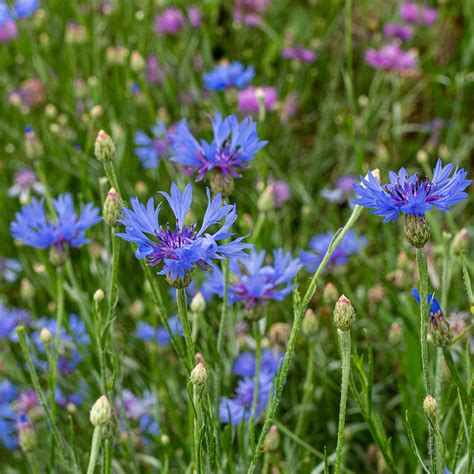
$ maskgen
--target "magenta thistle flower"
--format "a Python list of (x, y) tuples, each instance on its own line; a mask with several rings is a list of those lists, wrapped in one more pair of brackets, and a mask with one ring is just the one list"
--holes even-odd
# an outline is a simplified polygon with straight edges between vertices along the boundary
[(384, 37), (388, 39), (399, 39), (402, 41), (406, 41), (412, 38), (413, 34), (413, 28), (408, 25), (392, 23), (388, 23), (384, 25)]
[(166, 9), (161, 15), (157, 15), (156, 20), (156, 31), (159, 36), (163, 36), (167, 34), (176, 34), (181, 30), (185, 23), (185, 19), (184, 15), (181, 10), (172, 7)]
[(317, 58), (317, 53), (308, 48), (300, 47), (290, 47), (284, 48), (281, 52), (281, 56), (285, 59), (293, 59), (308, 63), (314, 62)]
[(261, 94), (264, 107), (267, 111), (272, 110), (277, 100), (277, 92), (275, 88), (271, 87), (255, 88), (257, 87), (250, 86), (239, 92), (238, 99), (238, 104), (241, 111), (244, 115), (253, 114), (258, 114), (260, 109), (260, 101), (258, 95)]
[(377, 69), (402, 71), (400, 70), (415, 69), (418, 65), (416, 53), (413, 51), (403, 51), (397, 44), (389, 44), (384, 46), (378, 51), (372, 48), (367, 51), (365, 55), (365, 60), (367, 64)]
[(400, 16), (404, 21), (418, 25), (431, 26), (436, 22), (438, 15), (438, 10), (418, 4), (414, 2), (407, 2), (400, 5)]

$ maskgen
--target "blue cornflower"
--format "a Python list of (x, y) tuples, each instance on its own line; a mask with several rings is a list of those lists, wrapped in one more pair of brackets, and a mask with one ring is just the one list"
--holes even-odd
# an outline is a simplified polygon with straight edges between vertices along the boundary
[(55, 400), (57, 405), (61, 407), (66, 408), (70, 404), (76, 406), (80, 406), (83, 401), (83, 396), (79, 393), (69, 393), (65, 395), (64, 394), (61, 389), (57, 387), (55, 391)]
[(240, 89), (249, 83), (253, 78), (255, 74), (254, 68), (250, 66), (246, 68), (243, 64), (237, 61), (234, 61), (228, 64), (221, 64), (203, 76), (205, 87), (210, 90), (217, 92), (233, 87)]
[[(442, 309), (440, 304), (437, 298), (432, 294), (428, 294), (428, 299), (427, 303), (429, 308), (430, 308), (430, 316), (434, 315), (437, 313), (442, 313)], [(414, 288), (413, 290), (412, 288), (412, 294), (419, 304), (420, 304), (420, 296), (418, 290)]]
[(0, 258), (0, 280), (4, 279), (6, 282), (10, 283), (14, 282), (17, 278), (18, 274), (21, 270), (21, 265), (19, 261), (15, 259), (5, 258)]
[(192, 134), (185, 120), (181, 121), (177, 126), (174, 134), (170, 135), (172, 155), (171, 160), (180, 164), (188, 171), (196, 174), (196, 181), (204, 179), (209, 172), (214, 170), (225, 178), (240, 177), (239, 172), (247, 168), (250, 161), (254, 160), (254, 155), (268, 143), (260, 140), (256, 128), (256, 123), (251, 117), (247, 117), (241, 123), (233, 114), (223, 119), (218, 112), (212, 121), (213, 137), (211, 144), (203, 140), (198, 141)]
[[(125, 416), (130, 420), (138, 421), (139, 428), (142, 433), (148, 433), (155, 436), (159, 433), (159, 425), (153, 416), (155, 404), (156, 402), (154, 396), (149, 391), (145, 391), (142, 397), (140, 398), (136, 396), (129, 390), (125, 389), (122, 394), (123, 397)], [(117, 406), (121, 406), (120, 400), (118, 397), (116, 401)]]
[[(255, 385), (255, 381), (254, 377), (247, 377), (239, 381), (235, 393), (235, 398), (231, 399), (227, 398), (221, 398), (219, 405), (219, 415), (223, 423), (229, 423), (234, 426), (239, 424), (243, 420), (247, 421), (250, 418), (254, 392)], [(273, 374), (266, 372), (261, 372), (259, 379), (257, 399), (255, 418), (258, 418), (265, 410), (272, 390)]]
[[(309, 243), (310, 250), (306, 251), (300, 251), (300, 259), (310, 272), (315, 272), (323, 259), (334, 236), (330, 231), (316, 236), (311, 239)], [(343, 265), (347, 263), (349, 256), (359, 251), (366, 246), (366, 241), (365, 237), (359, 237), (351, 229), (343, 238), (329, 259), (328, 266)]]
[(134, 151), (140, 160), (142, 165), (146, 169), (156, 169), (160, 160), (166, 152), (168, 146), (167, 141), (167, 131), (165, 125), (162, 121), (158, 121), (152, 128), (152, 138), (142, 130), (138, 130), (135, 135), (135, 147)]
[(454, 168), (452, 162), (443, 168), (442, 163), (439, 159), (433, 171), (433, 178), (423, 177), (417, 174), (409, 176), (405, 168), (401, 168), (397, 175), (393, 170), (389, 172), (390, 184), (381, 185), (374, 175), (369, 171), (367, 178), (361, 177), (361, 184), (355, 184), (354, 188), (360, 197), (353, 203), (372, 209), (371, 213), (385, 217), (384, 222), (396, 221), (401, 211), (405, 214), (422, 217), (435, 206), (444, 213), (454, 205), (465, 199), (468, 195), (463, 191), (471, 184), (471, 180), (466, 180), (467, 173), (464, 169)]
[[(76, 314), (71, 314), (68, 321), (66, 321), (67, 328), (63, 326), (60, 332), (60, 345), (67, 347), (72, 347), (77, 344), (86, 345), (89, 343), (89, 338), (85, 324)], [(43, 317), (35, 321), (34, 325), (36, 329), (32, 336), (32, 338), (36, 345), (39, 351), (44, 351), (44, 343), (41, 341), (40, 336), (41, 329), (47, 328), (55, 339), (57, 332), (57, 321), (53, 318)]]
[[(176, 183), (171, 184), (171, 194), (161, 192), (168, 202), (176, 218), (176, 224), (173, 231), (169, 223), (163, 228), (158, 221), (160, 205), (155, 208), (153, 198), (149, 199), (146, 207), (136, 199), (131, 199), (132, 209), (122, 208), (123, 217), (118, 221), (125, 225), (125, 232), (116, 235), (127, 241), (137, 243), (138, 247), (135, 255), (137, 259), (145, 259), (149, 266), (161, 265), (160, 275), (167, 275), (169, 282), (174, 286), (180, 287), (190, 285), (193, 271), (198, 267), (206, 271), (212, 265), (214, 259), (222, 259), (226, 257), (239, 257), (245, 254), (243, 250), (252, 246), (241, 242), (245, 237), (239, 237), (230, 242), (220, 243), (235, 235), (229, 231), (237, 217), (235, 205), (221, 204), (222, 199), (220, 193), (211, 200), (209, 190), (207, 191), (208, 201), (208, 206), (204, 215), (202, 224), (198, 232), (196, 224), (189, 226), (183, 223), (192, 203), (192, 187), (191, 183), (181, 193)], [(207, 232), (211, 226), (219, 224), (224, 220), (222, 227), (212, 234)]]
[(65, 250), (65, 246), (80, 247), (89, 242), (85, 235), (85, 230), (100, 222), (99, 211), (91, 203), (81, 206), (81, 211), (79, 217), (75, 211), (71, 195), (67, 192), (52, 201), (57, 217), (48, 219), (45, 212), (43, 200), (33, 199), (31, 203), (24, 206), (21, 211), (15, 214), (15, 220), (9, 224), (13, 238), (21, 240), (25, 245), (42, 249), (54, 246), (59, 251)]
[(23, 18), (27, 18), (33, 15), (40, 7), (40, 0), (17, 0), (13, 7), (14, 12), (16, 17), (20, 19)]
[(4, 339), (8, 338), (13, 341), (17, 341), (17, 335), (15, 331), (17, 326), (22, 325), (28, 324), (31, 320), (29, 313), (25, 310), (18, 309), (14, 308), (10, 309), (8, 308), (0, 302), (0, 339)]
[(0, 442), (8, 449), (13, 449), (18, 445), (15, 426), (16, 414), (12, 408), (12, 404), (16, 397), (17, 393), (16, 387), (8, 380), (2, 380), (0, 383)]
[[(144, 341), (148, 341), (155, 340), (159, 345), (163, 346), (167, 344), (171, 338), (166, 327), (162, 326), (155, 328), (149, 324), (145, 322), (139, 322), (136, 332), (136, 337)], [(168, 323), (174, 335), (183, 335), (183, 330), (181, 324), (179, 320), (176, 316), (171, 316), (173, 317), (168, 318)]]
[[(234, 374), (244, 377), (251, 377), (255, 375), (256, 363), (256, 356), (254, 352), (242, 352), (236, 359), (234, 362), (233, 371)], [(284, 359), (284, 354), (267, 349), (262, 351), (261, 360), (260, 371), (275, 375), (278, 371), (280, 361)]]

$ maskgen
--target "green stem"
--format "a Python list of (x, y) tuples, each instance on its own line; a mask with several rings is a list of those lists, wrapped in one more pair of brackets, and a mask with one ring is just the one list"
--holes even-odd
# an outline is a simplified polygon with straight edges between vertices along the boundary
[(119, 194), (121, 197), (121, 194), (116, 175), (114, 167), (112, 163), (110, 162), (105, 162), (104, 164), (104, 168), (105, 172), (110, 184)]
[(228, 309), (228, 293), (230, 272), (229, 271), (229, 259), (226, 259), (223, 264), (224, 288), (224, 295), (222, 305), (221, 317), (219, 326), (217, 344), (217, 353), (220, 354), (222, 353), (222, 347), (223, 339), (227, 317)]
[(101, 443), (102, 436), (101, 429), (98, 425), (94, 429), (92, 441), (91, 450), (88, 468), (87, 470), (87, 474), (94, 474), (95, 468), (97, 461)]
[[(288, 374), (291, 361), (295, 348), (297, 337), (299, 333), (305, 312), (316, 290), (318, 280), (325, 268), (335, 250), (343, 238), (358, 219), (363, 209), (361, 206), (356, 205), (352, 213), (347, 222), (340, 232), (336, 234), (318, 268), (312, 278), (308, 288), (301, 302), (294, 301), (294, 321), (290, 335), (282, 366), (277, 377), (276, 386), (276, 392), (270, 403), (272, 403), (266, 411), (265, 421), (249, 466), (247, 473), (252, 474), (255, 470), (264, 445), (265, 439), (271, 426), (271, 422), (274, 417), (280, 401), (286, 379)], [(293, 294), (297, 294), (296, 288)]]
[(314, 341), (315, 340), (311, 339), (309, 347), (309, 354), (304, 385), (303, 389), (303, 393), (302, 400), (300, 404), (300, 410), (298, 415), (296, 427), (295, 432), (296, 436), (300, 437), (304, 427), (305, 426), (306, 416), (311, 398), (313, 385), (313, 376), (315, 357), (315, 346)]
[(469, 417), (470, 415), (470, 401), (468, 393), (466, 388), (458, 371), (449, 348), (445, 348), (443, 351), (444, 358), (451, 374), (457, 386), (462, 400), (465, 406), (465, 410)]
[[(432, 394), (432, 390), (430, 377), (428, 351), (427, 339), (428, 327), (428, 277), (426, 256), (423, 248), (416, 250), (419, 278), (419, 288), (418, 288), (420, 299), (420, 343), (422, 364), (422, 368), (425, 390), (425, 395)], [(437, 445), (431, 423), (428, 424), (429, 432), (429, 447), (432, 472), (437, 473)]]
[(252, 453), (255, 449), (255, 421), (256, 411), (258, 400), (260, 372), (262, 346), (261, 341), (261, 333), (258, 321), (254, 322), (254, 329), (256, 345), (255, 358), (256, 359), (255, 366), (255, 373), (254, 384), (253, 397), (251, 409), (250, 423), (250, 427), (251, 445)]
[(335, 473), (340, 474), (342, 463), (342, 453), (347, 402), (350, 369), (351, 343), (350, 331), (338, 331), (341, 343), (341, 359), (342, 367), (341, 390), (339, 417), (338, 427), (337, 442), (335, 468)]
[(186, 348), (187, 362), (188, 368), (190, 372), (193, 369), (194, 365), (195, 348), (192, 338), (191, 330), (188, 316), (186, 298), (186, 293), (184, 288), (176, 288), (176, 295), (178, 308), (178, 312), (184, 335)]

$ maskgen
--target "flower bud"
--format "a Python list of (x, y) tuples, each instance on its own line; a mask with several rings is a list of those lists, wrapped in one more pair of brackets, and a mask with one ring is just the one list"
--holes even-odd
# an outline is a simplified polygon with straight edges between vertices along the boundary
[(267, 212), (275, 208), (275, 201), (273, 189), (273, 186), (270, 185), (265, 188), (259, 197), (257, 203), (257, 208), (259, 212)]
[(49, 260), (53, 266), (58, 267), (60, 267), (64, 265), (67, 261), (69, 257), (69, 253), (67, 245), (62, 248), (59, 248), (55, 246), (51, 246), (49, 252)]
[(432, 336), (434, 344), (440, 347), (447, 347), (452, 343), (453, 337), (452, 331), (448, 322), (441, 308), (436, 312), (431, 312), (429, 318), (429, 322), (430, 332)]
[(423, 410), (428, 417), (431, 417), (435, 415), (437, 408), (438, 407), (437, 402), (433, 396), (429, 394), (427, 394), (423, 402)]
[(105, 296), (105, 295), (103, 290), (99, 288), (99, 289), (96, 290), (93, 296), (93, 299), (95, 303), (99, 304), (104, 300)]
[(323, 296), (322, 296), (324, 304), (333, 305), (337, 302), (338, 296), (338, 292), (334, 284), (330, 282), (328, 283), (327, 283), (323, 291)]
[(396, 322), (393, 322), (390, 327), (388, 338), (391, 345), (396, 345), (400, 343), (402, 339), (402, 333), (400, 325)]
[(291, 331), (291, 327), (288, 323), (277, 322), (272, 325), (269, 332), (269, 336), (271, 344), (273, 347), (279, 350), (283, 350), (286, 348), (290, 335)]
[(273, 452), (277, 450), (279, 445), (280, 438), (278, 428), (276, 425), (272, 425), (269, 430), (264, 442), (264, 446), (263, 448), (264, 452)]
[(217, 170), (213, 170), (211, 173), (210, 184), (211, 190), (214, 195), (221, 193), (224, 198), (225, 198), (231, 195), (234, 189), (234, 178), (230, 175), (226, 177), (220, 172)]
[(99, 427), (103, 428), (110, 424), (113, 420), (113, 415), (112, 408), (106, 396), (103, 395), (95, 402), (91, 409), (90, 414), (90, 421), (95, 427)]
[(206, 309), (206, 302), (204, 297), (202, 293), (198, 292), (193, 298), (190, 305), (190, 308), (193, 313), (199, 314), (203, 314)]
[(36, 291), (34, 287), (28, 278), (27, 279), (26, 277), (21, 280), (20, 291), (21, 298), (26, 301), (32, 301), (35, 296)]
[(414, 247), (419, 249), (424, 247), (428, 241), (430, 237), (431, 232), (430, 227), (428, 223), (425, 218), (420, 216), (414, 215), (406, 215), (404, 227), (405, 227), (405, 236), (408, 242)]
[(31, 160), (34, 160), (42, 157), (43, 153), (43, 148), (42, 144), (34, 131), (31, 127), (26, 127), (25, 132), (25, 139), (24, 143), (26, 156)]
[(111, 188), (108, 193), (104, 203), (103, 210), (103, 215), (105, 223), (110, 227), (115, 227), (117, 224), (117, 220), (120, 216), (121, 212), (121, 200), (119, 195), (115, 188)]
[(191, 383), (195, 386), (201, 386), (205, 384), (207, 380), (208, 377), (207, 370), (203, 362), (198, 362), (191, 372), (190, 379)]
[(334, 313), (334, 321), (338, 329), (342, 331), (348, 331), (351, 327), (355, 321), (355, 312), (350, 300), (346, 296), (342, 295), (337, 302), (335, 306)]
[(318, 331), (319, 327), (319, 321), (312, 309), (307, 309), (304, 316), (302, 324), (302, 328), (303, 334), (310, 337), (316, 335)]
[(451, 244), (451, 251), (456, 255), (460, 255), (463, 251), (468, 249), (468, 232), (467, 228), (462, 228), (454, 237)]
[(95, 155), (98, 160), (102, 162), (110, 162), (114, 158), (116, 151), (115, 146), (111, 137), (104, 131), (100, 130), (97, 136), (95, 143), (94, 149)]
[(44, 327), (40, 330), (40, 340), (45, 346), (50, 344), (53, 340), (53, 336), (51, 332), (48, 328)]
[(131, 53), (130, 62), (130, 66), (133, 72), (142, 72), (145, 67), (145, 61), (142, 55), (138, 51), (134, 51)]

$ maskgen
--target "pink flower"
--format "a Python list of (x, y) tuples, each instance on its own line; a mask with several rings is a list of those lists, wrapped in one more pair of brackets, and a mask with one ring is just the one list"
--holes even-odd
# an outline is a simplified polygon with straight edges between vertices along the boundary
[(201, 13), (199, 9), (195, 6), (190, 6), (192, 7), (189, 7), (187, 12), (188, 18), (191, 24), (194, 28), (199, 28), (201, 24)]
[(404, 21), (418, 25), (422, 25), (429, 26), (433, 25), (436, 21), (438, 16), (438, 11), (434, 9), (412, 2), (405, 2), (400, 7), (400, 16)]
[(0, 42), (5, 43), (18, 36), (18, 30), (16, 24), (13, 20), (8, 20), (2, 24), (0, 27)]
[(179, 9), (175, 8), (167, 8), (161, 15), (157, 15), (156, 20), (156, 31), (159, 36), (162, 36), (166, 34), (175, 34), (179, 32), (183, 26), (185, 22), (185, 18), (183, 13)]
[(411, 26), (407, 25), (391, 23), (387, 23), (384, 27), (384, 37), (390, 39), (397, 38), (403, 41), (410, 40), (413, 34), (413, 29)]
[(365, 55), (365, 61), (371, 66), (377, 69), (390, 70), (398, 70), (413, 69), (418, 66), (417, 57), (414, 51), (405, 52), (397, 44), (390, 44), (384, 46), (378, 51), (372, 48), (367, 51)]
[(252, 86), (250, 86), (239, 92), (238, 99), (238, 105), (243, 114), (258, 114), (260, 107), (258, 93), (263, 94), (263, 102), (266, 110), (271, 110), (277, 100), (277, 92), (274, 88), (270, 87), (257, 88)]
[(281, 53), (281, 56), (286, 59), (294, 59), (299, 60), (303, 62), (309, 63), (314, 62), (317, 58), (317, 53), (307, 48), (301, 47), (291, 47), (287, 48), (284, 48)]

